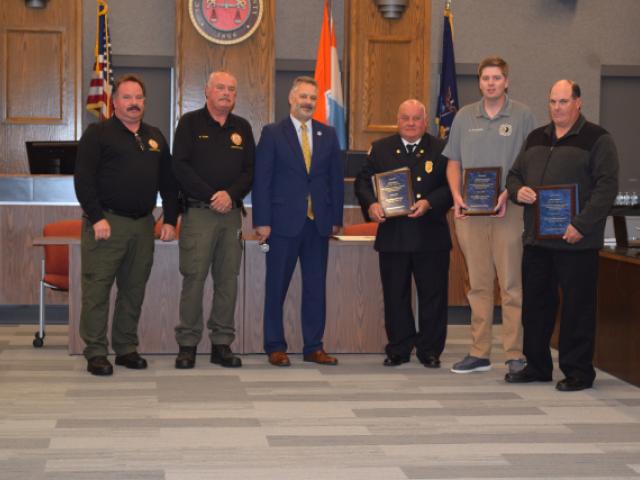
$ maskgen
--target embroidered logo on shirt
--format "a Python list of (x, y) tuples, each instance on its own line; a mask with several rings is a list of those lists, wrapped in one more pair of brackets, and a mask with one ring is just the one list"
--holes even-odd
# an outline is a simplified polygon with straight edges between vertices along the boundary
[(240, 134), (239, 134), (235, 132), (233, 133), (232, 133), (230, 138), (232, 143), (237, 146), (239, 146), (241, 145), (243, 140)]
[(160, 151), (158, 142), (152, 138), (151, 138), (148, 140), (149, 150), (154, 152), (158, 152)]
[(512, 125), (506, 123), (499, 126), (499, 134), (502, 136), (510, 136), (512, 133), (513, 128)]

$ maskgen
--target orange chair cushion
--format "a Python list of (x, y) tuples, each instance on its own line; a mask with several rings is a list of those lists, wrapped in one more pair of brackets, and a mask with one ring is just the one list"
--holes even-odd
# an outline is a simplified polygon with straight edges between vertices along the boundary
[(359, 224), (345, 225), (343, 228), (343, 235), (362, 236), (374, 236), (377, 234), (378, 224), (374, 222), (368, 222)]
[(43, 279), (45, 283), (55, 286), (55, 288), (66, 291), (70, 290), (69, 289), (69, 277), (67, 273), (67, 275), (53, 274), (45, 274)]
[[(160, 216), (156, 221), (154, 227), (154, 234), (155, 238), (159, 238), (160, 237), (161, 229), (163, 225), (163, 216)], [(181, 226), (181, 221), (182, 217), (181, 214), (178, 218), (176, 228), (176, 240), (179, 238)]]
[[(64, 245), (44, 245), (45, 269), (45, 282), (64, 290), (68, 290), (68, 262), (68, 246)], [(79, 219), (63, 220), (45, 225), (43, 232), (43, 236), (56, 236), (63, 237), (80, 238), (82, 221)]]

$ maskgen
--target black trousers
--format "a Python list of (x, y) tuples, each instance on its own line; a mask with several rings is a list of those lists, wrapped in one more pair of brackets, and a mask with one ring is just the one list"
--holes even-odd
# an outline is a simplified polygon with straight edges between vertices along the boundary
[(523, 280), (523, 300), (522, 315), (524, 334), (524, 353), (527, 359), (529, 369), (538, 376), (551, 378), (553, 367), (549, 344), (553, 332), (559, 301), (559, 289), (562, 295), (562, 305), (559, 342), (559, 367), (566, 377), (574, 377), (590, 383), (594, 380), (593, 358), (595, 341), (598, 265), (598, 250), (565, 251), (529, 246), (524, 247), (522, 270)]
[[(385, 351), (390, 354), (408, 357), (415, 346), (419, 358), (429, 355), (439, 356), (443, 352), (447, 331), (449, 250), (410, 253), (394, 252), (379, 252), (379, 263), (384, 297), (385, 325), (388, 341)], [(412, 290), (411, 283), (412, 275), (416, 283), (418, 298), (418, 332), (416, 329), (414, 316), (411, 305)]]

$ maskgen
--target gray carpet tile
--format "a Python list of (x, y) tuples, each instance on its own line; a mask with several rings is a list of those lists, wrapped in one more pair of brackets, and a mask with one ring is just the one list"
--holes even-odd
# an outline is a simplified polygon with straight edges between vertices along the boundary
[(599, 371), (594, 389), (575, 393), (556, 392), (554, 384), (510, 385), (502, 381), (506, 368), (499, 341), (500, 325), (495, 328), (491, 372), (460, 376), (447, 371), (468, 350), (468, 326), (451, 326), (441, 370), (426, 369), (415, 360), (398, 368), (383, 368), (381, 355), (339, 355), (340, 366), (331, 368), (304, 363), (300, 355), (291, 355), (293, 365), (287, 369), (271, 368), (264, 355), (245, 355), (242, 369), (224, 369), (209, 363), (206, 355), (199, 356), (195, 370), (176, 371), (173, 355), (149, 355), (149, 369), (139, 372), (116, 367), (113, 377), (99, 378), (86, 373), (86, 361), (80, 356), (68, 356), (66, 348), (66, 326), (50, 326), (44, 349), (32, 348), (33, 326), (0, 326), (0, 480), (110, 480), (114, 479), (171, 480), (294, 480), (505, 479), (640, 479), (640, 389)]

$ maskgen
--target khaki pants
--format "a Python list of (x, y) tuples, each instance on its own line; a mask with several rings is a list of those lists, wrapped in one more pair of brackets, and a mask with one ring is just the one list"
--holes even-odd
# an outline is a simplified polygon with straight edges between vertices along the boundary
[(485, 216), (468, 217), (463, 219), (455, 219), (455, 227), (458, 240), (465, 259), (469, 276), (470, 287), (468, 298), (471, 308), (471, 326), (472, 344), (469, 354), (481, 358), (489, 358), (491, 352), (494, 303), (494, 282), (497, 273), (502, 302), (503, 345), (507, 360), (523, 358), (522, 349), (522, 328), (521, 317), (522, 295), (522, 279), (521, 274), (522, 252), (523, 208), (509, 201), (504, 219)]
[(175, 329), (177, 343), (181, 346), (197, 346), (202, 337), (203, 327), (203, 294), (206, 277), (211, 273), (214, 291), (212, 307), (207, 325), (210, 331), (210, 339), (213, 345), (229, 345), (235, 340), (235, 324), (234, 319), (237, 291), (237, 282), (242, 256), (241, 222), (240, 209), (235, 209), (224, 215), (209, 209), (189, 208), (183, 217), (179, 243), (180, 263), (180, 272), (183, 276), (182, 290), (180, 301), (180, 323)]
[(118, 356), (136, 351), (138, 343), (137, 329), (147, 281), (152, 267), (154, 250), (153, 219), (152, 214), (137, 220), (108, 213), (104, 214), (111, 227), (111, 235), (109, 239), (96, 241), (92, 225), (84, 218), (81, 236), (81, 272), (82, 306), (79, 332), (86, 345), (84, 354), (87, 359), (100, 355), (108, 355), (107, 329), (108, 325), (110, 292), (115, 279), (118, 290), (116, 299), (111, 333), (113, 349)]

